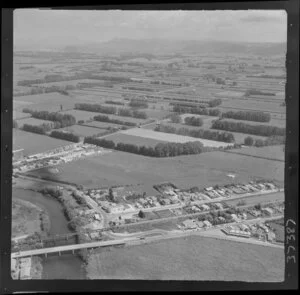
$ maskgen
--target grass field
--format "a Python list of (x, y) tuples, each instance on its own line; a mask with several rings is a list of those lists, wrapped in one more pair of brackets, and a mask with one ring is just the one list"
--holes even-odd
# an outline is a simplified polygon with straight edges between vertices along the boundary
[(72, 125), (74, 126), (64, 127), (66, 128), (56, 129), (59, 131), (63, 130), (68, 132), (72, 133), (81, 137), (97, 135), (101, 136), (105, 131), (105, 129), (103, 129), (92, 127), (77, 125)]
[[(202, 188), (217, 184), (221, 185), (231, 183), (247, 182), (252, 179), (257, 177), (261, 178), (274, 179), (283, 183), (284, 177), (284, 162), (279, 162), (229, 153), (219, 152), (212, 152), (195, 155), (181, 156), (174, 158), (152, 158), (118, 151), (114, 151), (107, 154), (90, 157), (62, 165), (57, 166), (60, 172), (56, 174), (52, 174), (46, 169), (39, 169), (30, 173), (50, 179), (55, 179), (77, 184), (81, 184), (87, 187), (102, 187), (116, 185), (140, 184), (148, 186), (163, 182), (171, 182), (180, 188), (189, 188), (195, 186), (203, 187)], [(235, 174), (234, 180), (228, 174)]]
[(117, 134), (113, 134), (106, 137), (107, 140), (111, 140), (115, 142), (116, 144), (120, 142), (123, 143), (130, 144), (134, 144), (138, 146), (149, 146), (154, 147), (159, 143), (166, 142), (162, 140), (158, 140), (150, 138), (142, 137), (126, 134), (119, 133)]
[(259, 157), (270, 159), (275, 159), (283, 161), (285, 160), (285, 155), (283, 149), (284, 145), (279, 145), (275, 146), (267, 146), (258, 148), (256, 147), (244, 147), (240, 149), (236, 149), (226, 151), (232, 153), (237, 153), (250, 156)]
[(71, 142), (62, 140), (49, 137), (49, 136), (37, 134), (20, 130), (17, 130), (13, 129), (13, 150), (22, 149), (24, 149), (24, 156), (25, 156), (38, 153), (47, 151), (52, 149), (71, 144), (69, 143)]
[(41, 232), (40, 221), (40, 214), (42, 211), (40, 208), (29, 202), (17, 199), (12, 200), (12, 238), (25, 235), (30, 235), (36, 232)]
[(93, 120), (93, 117), (97, 115), (98, 113), (86, 111), (81, 110), (77, 110), (73, 109), (75, 110), (70, 110), (59, 112), (62, 114), (69, 114), (75, 117), (77, 121), (82, 120), (86, 121), (89, 120)]
[(284, 250), (275, 248), (271, 248), (257, 245), (240, 243), (204, 237), (189, 236), (191, 237), (166, 240), (148, 244), (108, 250), (103, 250), (99, 253), (91, 255), (87, 267), (88, 278), (93, 279), (139, 279), (162, 280), (209, 280), (232, 281), (265, 282), (275, 282), (284, 280)]
[(160, 132), (148, 129), (138, 128), (127, 129), (121, 132), (124, 134), (132, 135), (143, 138), (147, 138), (164, 141), (182, 143), (193, 141), (197, 141), (202, 142), (204, 146), (219, 147), (231, 145), (233, 144), (228, 143), (220, 142), (209, 140), (198, 138), (167, 133)]
[(39, 119), (29, 117), (29, 118), (22, 119), (18, 120), (18, 127), (23, 127), (24, 124), (28, 124), (32, 125), (37, 126), (44, 124), (48, 124), (52, 125), (54, 124), (53, 121), (51, 121)]
[(46, 93), (34, 95), (28, 95), (24, 96), (14, 97), (13, 102), (13, 109), (21, 112), (24, 107), (39, 111), (60, 111), (61, 104), (64, 110), (75, 108), (74, 107), (75, 102), (76, 103), (80, 101), (73, 98), (75, 97), (60, 94), (55, 92), (51, 93)]
[(27, 113), (20, 112), (16, 111), (13, 111), (13, 119), (16, 120), (28, 118), (32, 117), (31, 116), (31, 114)]

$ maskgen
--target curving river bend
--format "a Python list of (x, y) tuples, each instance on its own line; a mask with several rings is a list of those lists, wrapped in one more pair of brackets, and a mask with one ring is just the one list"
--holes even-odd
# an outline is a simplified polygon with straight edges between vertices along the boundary
[[(48, 213), (51, 224), (50, 231), (50, 235), (71, 233), (72, 232), (68, 227), (68, 221), (65, 216), (63, 210), (62, 205), (56, 200), (45, 196), (37, 192), (20, 188), (13, 188), (12, 195), (13, 199), (16, 198), (23, 200), (28, 201), (42, 208)], [(42, 279), (86, 279), (86, 273), (83, 267), (83, 263), (81, 259), (77, 256), (70, 254), (65, 254), (61, 256), (54, 256), (46, 258), (43, 258), (43, 270)]]

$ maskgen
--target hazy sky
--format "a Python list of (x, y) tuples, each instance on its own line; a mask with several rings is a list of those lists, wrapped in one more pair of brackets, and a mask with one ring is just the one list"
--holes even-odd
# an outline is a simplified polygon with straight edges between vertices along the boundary
[(94, 11), (48, 10), (28, 9), (19, 9), (14, 11), (14, 37), (15, 45), (19, 48), (51, 49), (68, 45), (80, 45), (90, 43), (96, 43), (116, 38), (144, 39), (151, 38), (201, 40), (210, 39), (224, 41), (259, 42), (286, 42), (287, 24), (287, 15), (285, 11), (266, 10), (222, 11), (188, 11), (180, 10), (158, 11), (126, 11), (116, 10)]

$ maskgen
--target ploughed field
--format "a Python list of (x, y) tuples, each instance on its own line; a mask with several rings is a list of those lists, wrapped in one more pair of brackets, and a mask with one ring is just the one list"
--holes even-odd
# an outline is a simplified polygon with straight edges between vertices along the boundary
[[(89, 157), (61, 165), (57, 165), (58, 173), (53, 174), (49, 169), (44, 168), (29, 172), (29, 174), (52, 180), (56, 180), (79, 184), (88, 187), (103, 187), (117, 185), (121, 186), (130, 184), (153, 185), (163, 182), (171, 182), (180, 188), (189, 188), (196, 186), (202, 188), (215, 185), (244, 182), (257, 178), (264, 178), (273, 179), (282, 183), (284, 180), (284, 162), (270, 160), (218, 151), (193, 155), (180, 156), (173, 158), (154, 158), (118, 151), (113, 151), (110, 153)], [(233, 174), (235, 178), (229, 176)]]
[(190, 236), (189, 237), (172, 239), (117, 249), (101, 250), (96, 254), (92, 254), (89, 259), (87, 267), (87, 276), (91, 279), (139, 279), (162, 280), (209, 280), (232, 281), (265, 282), (279, 282), (284, 280), (284, 250), (257, 245), (241, 243), (206, 237)]

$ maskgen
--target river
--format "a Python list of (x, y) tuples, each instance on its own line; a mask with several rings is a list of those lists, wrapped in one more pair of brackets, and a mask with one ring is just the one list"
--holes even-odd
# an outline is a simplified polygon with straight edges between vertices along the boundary
[[(13, 198), (17, 198), (23, 200), (28, 201), (38, 206), (43, 209), (48, 213), (51, 223), (50, 231), (50, 235), (71, 233), (72, 232), (68, 227), (68, 222), (63, 212), (63, 209), (61, 205), (57, 200), (50, 198), (46, 197), (39, 193), (34, 191), (17, 188), (13, 188), (12, 194)], [(43, 270), (42, 279), (86, 279), (86, 275), (82, 260), (77, 256), (70, 254), (59, 256), (54, 256), (46, 258), (43, 258)]]

